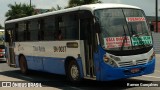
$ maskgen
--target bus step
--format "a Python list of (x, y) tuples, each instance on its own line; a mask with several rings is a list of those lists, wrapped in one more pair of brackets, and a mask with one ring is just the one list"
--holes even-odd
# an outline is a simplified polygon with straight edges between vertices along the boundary
[(16, 68), (16, 64), (10, 64), (10, 67), (12, 67)]

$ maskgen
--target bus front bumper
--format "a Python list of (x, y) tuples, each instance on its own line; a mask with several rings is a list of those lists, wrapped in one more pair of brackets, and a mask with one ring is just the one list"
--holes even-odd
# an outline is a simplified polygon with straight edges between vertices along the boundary
[(133, 77), (140, 76), (153, 73), (155, 68), (155, 57), (154, 59), (147, 63), (143, 65), (132, 66), (128, 67), (114, 68), (105, 64), (106, 63), (102, 63), (101, 72), (100, 79), (99, 77), (100, 81), (107, 81), (120, 79)]

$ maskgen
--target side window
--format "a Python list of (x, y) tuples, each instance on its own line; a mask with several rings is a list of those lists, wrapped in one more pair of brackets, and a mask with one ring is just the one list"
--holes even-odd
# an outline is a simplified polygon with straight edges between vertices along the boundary
[(46, 17), (43, 24), (44, 24), (44, 28), (43, 32), (44, 36), (44, 40), (54, 40), (54, 33), (56, 29), (55, 28), (55, 20), (54, 16), (48, 16), (50, 17)]
[(30, 22), (28, 21), (25, 22), (26, 26), (26, 29), (24, 31), (24, 41), (30, 40), (30, 39), (29, 26)]
[(64, 16), (64, 24), (66, 29), (65, 38), (67, 40), (77, 40), (79, 36), (78, 32), (79, 33), (78, 21), (77, 16), (77, 14), (75, 13), (69, 13), (69, 14)]
[(56, 16), (55, 24), (56, 26), (56, 31), (54, 33), (54, 39), (56, 40), (60, 40), (64, 39), (65, 35), (65, 31), (63, 18), (60, 14), (59, 16)]
[(15, 31), (14, 35), (15, 37), (15, 41), (18, 41), (18, 24), (16, 22), (15, 27)]
[(66, 13), (65, 15), (59, 16), (57, 22), (58, 20), (58, 26), (57, 33), (56, 36), (57, 34), (56, 39), (59, 40), (77, 40), (79, 36), (78, 32), (79, 33), (78, 21), (77, 16), (78, 15), (74, 12), (70, 13)]
[(18, 38), (17, 37), (18, 41), (24, 41), (24, 32), (26, 29), (26, 23), (24, 22), (19, 22), (18, 25), (18, 30), (17, 32)]
[(40, 19), (38, 22), (39, 29), (38, 38), (40, 40), (44, 40), (44, 29), (45, 31), (44, 25), (45, 27), (44, 19)]
[[(84, 40), (90, 39), (90, 35), (94, 32), (90, 30), (94, 29), (92, 28), (92, 24), (93, 20), (91, 12), (87, 11), (80, 11), (79, 13), (80, 17), (79, 15), (80, 21), (80, 30), (81, 28), (80, 33), (80, 39), (83, 40)], [(87, 40), (89, 41), (91, 40)]]
[(13, 30), (14, 33), (14, 25), (16, 24), (5, 24), (5, 39), (4, 37), (5, 41), (6, 42), (10, 42), (12, 38), (13, 41), (14, 39), (15, 34), (14, 36), (12, 32), (12, 36), (11, 37), (11, 32), (9, 32)]
[(37, 41), (38, 39), (38, 33), (39, 27), (38, 20), (34, 20), (30, 21), (30, 22), (28, 26), (28, 30), (30, 35), (30, 40), (33, 41)]

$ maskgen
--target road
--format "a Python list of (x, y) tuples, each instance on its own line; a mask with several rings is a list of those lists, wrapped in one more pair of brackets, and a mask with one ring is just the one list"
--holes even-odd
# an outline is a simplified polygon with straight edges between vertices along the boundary
[[(126, 79), (119, 80), (113, 81), (103, 82), (88, 80), (84, 80), (81, 82), (75, 84), (71, 83), (66, 80), (65, 76), (51, 74), (45, 73), (40, 72), (32, 71), (27, 75), (23, 75), (19, 70), (19, 68), (12, 68), (8, 66), (7, 65), (5, 62), (1, 62), (0, 65), (0, 81), (17, 81), (34, 82), (40, 83), (42, 84), (42, 88), (40, 87), (20, 88), (2, 88), (1, 86), (0, 90), (38, 90), (98, 90), (120, 90), (149, 90), (153, 89), (156, 90), (160, 90), (160, 68), (159, 69), (160, 63), (160, 54), (156, 55), (156, 59), (157, 57), (155, 71), (153, 74), (137, 77)], [(158, 85), (159, 87), (148, 87), (146, 86), (142, 87), (142, 84), (143, 85)], [(140, 87), (136, 85), (140, 85), (141, 87)]]

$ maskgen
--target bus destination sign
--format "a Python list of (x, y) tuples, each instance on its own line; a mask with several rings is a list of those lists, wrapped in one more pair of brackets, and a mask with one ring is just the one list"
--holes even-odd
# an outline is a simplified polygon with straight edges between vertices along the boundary
[(132, 37), (131, 41), (132, 39), (132, 45), (134, 46), (143, 45), (152, 44), (152, 40), (151, 36), (143, 36), (139, 37)]
[[(129, 36), (126, 36), (126, 39), (125, 38), (125, 37), (112, 37), (104, 38), (105, 48), (114, 48), (121, 47), (123, 43), (123, 41), (124, 41), (124, 47), (132, 46), (131, 45), (131, 41)], [(125, 39), (125, 42), (124, 40), (124, 38)]]

